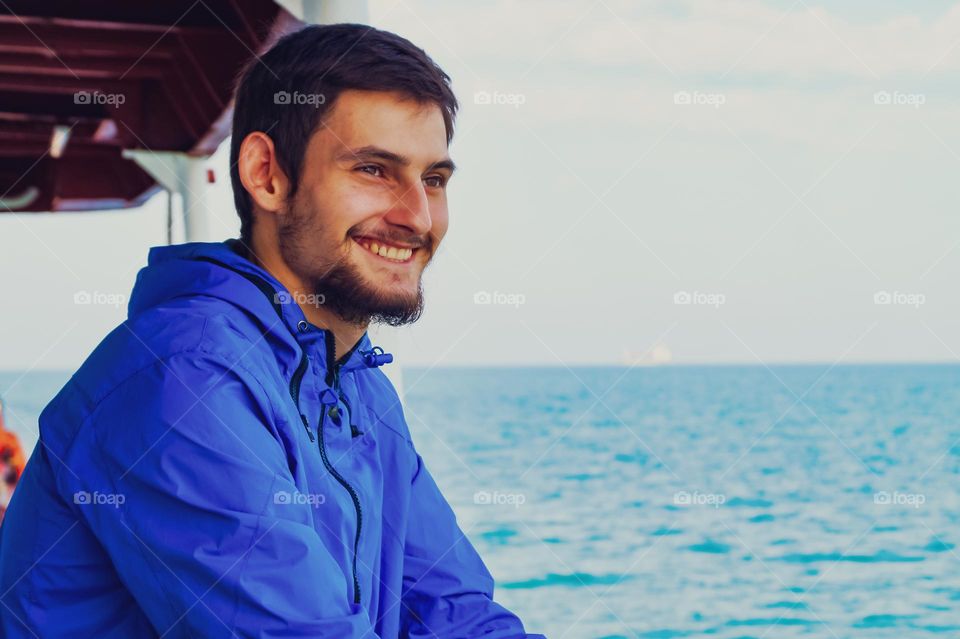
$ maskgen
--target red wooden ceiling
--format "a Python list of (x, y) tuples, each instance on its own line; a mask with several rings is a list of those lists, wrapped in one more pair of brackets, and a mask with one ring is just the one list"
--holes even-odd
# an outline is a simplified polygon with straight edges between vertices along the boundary
[[(295, 21), (271, 0), (106, 0), (16, 1), (0, 2), (0, 197), (16, 197), (35, 187), (40, 195), (22, 211), (57, 211), (131, 207), (143, 203), (158, 188), (151, 177), (121, 154), (123, 149), (188, 152), (199, 155), (211, 154), (229, 134), (233, 81), (243, 64)], [(57, 124), (70, 128), (69, 140), (59, 159), (49, 154), (52, 132)]]

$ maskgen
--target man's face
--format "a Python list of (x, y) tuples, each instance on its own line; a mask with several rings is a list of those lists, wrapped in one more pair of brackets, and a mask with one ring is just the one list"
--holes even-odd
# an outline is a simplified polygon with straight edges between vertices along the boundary
[(440, 107), (430, 104), (421, 106), (392, 93), (349, 90), (341, 93), (325, 121), (312, 136), (305, 152), (299, 186), (286, 214), (280, 218), (279, 247), (283, 259), (314, 293), (323, 295), (323, 305), (346, 321), (361, 325), (372, 320), (399, 325), (417, 320), (423, 307), (421, 276), (448, 229), (446, 182), (454, 170), (447, 154), (447, 136)]

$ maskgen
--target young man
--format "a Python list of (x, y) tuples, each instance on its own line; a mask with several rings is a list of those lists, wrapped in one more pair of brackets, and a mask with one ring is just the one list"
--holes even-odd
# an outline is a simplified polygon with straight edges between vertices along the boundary
[(448, 229), (446, 184), (455, 168), (447, 153), (457, 107), (447, 76), (420, 49), (394, 34), (359, 25), (314, 26), (286, 37), (247, 69), (237, 89), (231, 155), (233, 188), (242, 226), (241, 239), (152, 249), (131, 296), (128, 319), (105, 339), (40, 417), (41, 441), (28, 463), (0, 534), (0, 636), (93, 638), (282, 637), (527, 637), (519, 619), (492, 600), (493, 581), (413, 445), (396, 392), (380, 369), (392, 359), (370, 343), (366, 330), (371, 321), (400, 325), (416, 320), (422, 308), (421, 275)]

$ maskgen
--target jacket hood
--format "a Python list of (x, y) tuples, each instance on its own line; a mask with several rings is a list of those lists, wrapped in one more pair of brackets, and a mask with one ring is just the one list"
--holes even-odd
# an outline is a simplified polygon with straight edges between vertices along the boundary
[[(266, 335), (272, 334), (283, 342), (296, 341), (296, 336), (309, 327), (325, 335), (321, 345), (325, 362), (332, 335), (328, 330), (311, 324), (289, 291), (270, 273), (245, 257), (242, 243), (235, 238), (220, 242), (195, 242), (176, 245), (151, 247), (147, 265), (138, 274), (128, 305), (128, 319), (150, 309), (169, 304), (179, 299), (201, 296), (217, 298), (230, 304), (253, 319)], [(372, 363), (368, 355), (373, 348), (366, 330), (341, 366), (342, 373), (387, 362)]]

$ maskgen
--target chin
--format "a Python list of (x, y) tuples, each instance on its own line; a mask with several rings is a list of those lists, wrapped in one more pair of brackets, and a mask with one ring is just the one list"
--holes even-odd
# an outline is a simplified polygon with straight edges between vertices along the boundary
[(327, 297), (330, 310), (345, 321), (363, 324), (373, 321), (398, 326), (417, 321), (423, 309), (423, 294), (420, 275), (423, 269), (421, 265), (409, 265), (406, 273), (398, 269), (378, 268), (362, 260), (348, 259), (314, 276), (314, 289)]
[(408, 273), (399, 273), (380, 270), (373, 271), (367, 270), (363, 277), (366, 283), (383, 295), (403, 295), (409, 297), (415, 297), (421, 285), (421, 279), (422, 269), (417, 269)]
[(390, 286), (384, 285), (375, 287), (376, 295), (378, 298), (390, 306), (403, 306), (416, 303), (419, 293), (419, 288), (415, 286), (411, 288), (405, 286), (401, 289), (396, 286)]

